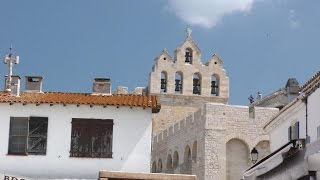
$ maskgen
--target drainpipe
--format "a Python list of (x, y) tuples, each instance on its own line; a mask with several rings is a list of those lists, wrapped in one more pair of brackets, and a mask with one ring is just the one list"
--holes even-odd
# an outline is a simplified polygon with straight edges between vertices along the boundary
[(307, 144), (310, 143), (310, 137), (308, 135), (308, 95), (305, 99), (305, 104), (306, 108), (305, 111), (306, 111), (305, 115), (306, 117), (305, 116), (306, 124), (306, 142)]

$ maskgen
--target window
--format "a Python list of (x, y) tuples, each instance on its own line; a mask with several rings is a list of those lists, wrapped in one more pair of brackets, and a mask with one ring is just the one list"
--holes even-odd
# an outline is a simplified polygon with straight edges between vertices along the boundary
[(46, 117), (10, 117), (10, 122), (9, 145), (8, 154), (17, 155), (45, 155), (46, 153), (47, 138), (48, 118)]
[(288, 128), (288, 140), (290, 141), (295, 139), (299, 139), (299, 121), (296, 122)]
[(88, 119), (72, 118), (72, 129), (71, 140), (70, 157), (81, 157), (102, 158), (112, 158), (112, 148), (113, 126), (113, 120), (107, 119)]

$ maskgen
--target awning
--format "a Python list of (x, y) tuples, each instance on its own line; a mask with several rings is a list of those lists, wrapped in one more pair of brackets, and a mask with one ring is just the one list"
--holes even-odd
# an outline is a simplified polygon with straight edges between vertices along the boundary
[(304, 140), (292, 140), (277, 150), (267, 156), (259, 161), (244, 172), (243, 179), (248, 180), (253, 180), (260, 176), (265, 174), (270, 171), (282, 164), (285, 159), (290, 157), (300, 150), (301, 147), (298, 147), (297, 144), (298, 143), (302, 142), (304, 145)]

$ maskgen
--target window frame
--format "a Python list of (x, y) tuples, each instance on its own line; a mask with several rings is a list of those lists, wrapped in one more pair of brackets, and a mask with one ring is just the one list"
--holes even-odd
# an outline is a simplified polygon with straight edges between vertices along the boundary
[[(8, 146), (8, 150), (7, 155), (19, 155), (23, 156), (34, 155), (46, 155), (47, 151), (48, 128), (48, 117), (40, 117), (36, 116), (24, 117), (15, 117), (11, 116), (10, 119), (9, 135)], [(33, 134), (33, 137), (31, 133), (36, 131), (41, 127), (37, 127), (31, 131), (31, 125), (30, 121), (35, 121), (39, 120), (39, 117), (43, 122), (44, 120), (46, 126), (41, 128), (44, 128), (44, 133), (46, 134)], [(32, 152), (32, 149), (30, 149), (31, 138), (37, 138), (37, 137), (41, 140), (35, 143), (38, 143), (42, 141), (43, 141), (43, 139), (41, 139), (44, 135), (44, 145), (43, 149), (38, 152)], [(23, 137), (25, 141), (24, 147), (24, 151), (15, 152), (13, 145), (19, 140), (14, 140), (13, 141), (14, 137)], [(17, 133), (12, 129), (18, 128), (17, 121), (25, 121), (24, 128), (22, 129), (26, 129), (25, 135), (17, 135)], [(32, 126), (36, 122), (31, 122), (33, 123)], [(20, 125), (20, 130), (21, 128), (21, 123)]]

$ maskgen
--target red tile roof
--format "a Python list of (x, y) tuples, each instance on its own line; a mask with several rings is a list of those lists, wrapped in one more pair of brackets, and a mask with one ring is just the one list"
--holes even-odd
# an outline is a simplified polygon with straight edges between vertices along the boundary
[(94, 95), (86, 93), (75, 93), (53, 92), (35, 93), (27, 92), (21, 93), (19, 97), (12, 96), (7, 92), (0, 91), (0, 103), (25, 103), (44, 104), (42, 103), (49, 104), (65, 104), (90, 105), (113, 106), (124, 106), (135, 107), (152, 108), (152, 112), (156, 113), (160, 111), (160, 106), (158, 98), (155, 96), (133, 95), (132, 94), (128, 95)]
[(308, 96), (312, 93), (317, 89), (319, 88), (320, 84), (320, 71), (318, 71), (315, 75), (310, 78), (301, 88), (301, 91), (307, 96)]

